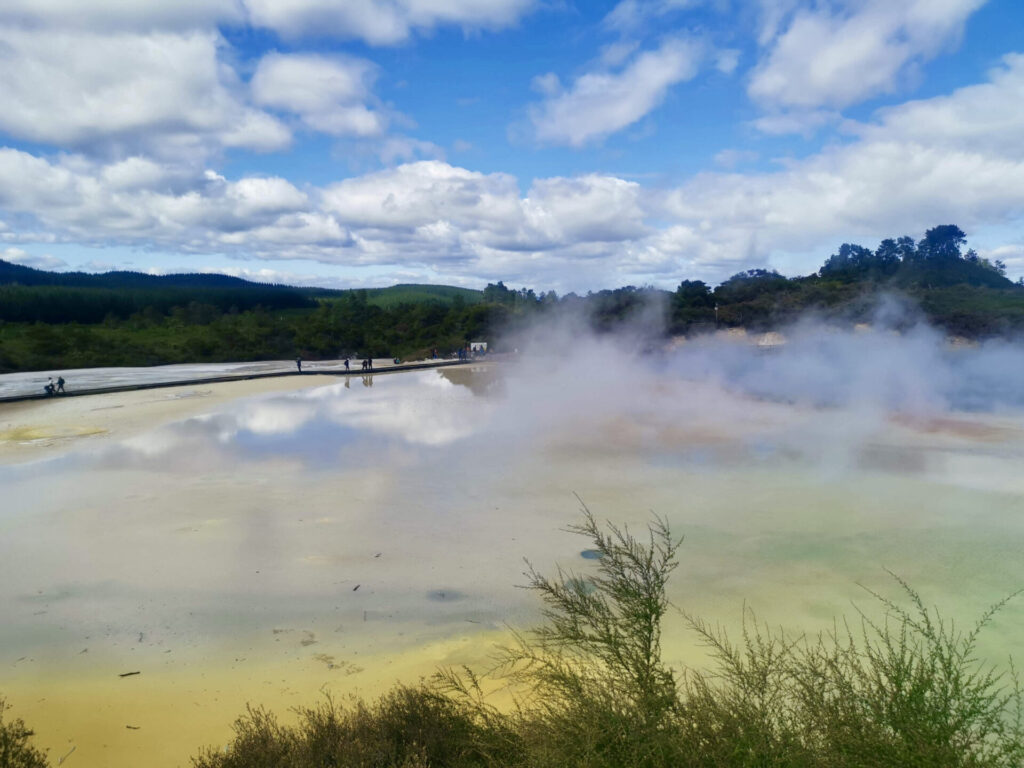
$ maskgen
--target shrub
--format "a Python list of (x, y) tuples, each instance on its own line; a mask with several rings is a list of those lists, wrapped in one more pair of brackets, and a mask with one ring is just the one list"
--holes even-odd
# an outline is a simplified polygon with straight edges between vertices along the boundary
[(426, 768), (433, 765), (466, 768), (491, 764), (477, 747), (486, 741), (478, 736), (476, 721), (459, 703), (422, 684), (416, 687), (398, 686), (370, 705), (359, 700), (346, 705), (328, 699), (318, 707), (297, 709), (298, 723), (293, 726), (282, 726), (273, 714), (264, 709), (251, 707), (234, 725), (235, 737), (229, 749), (221, 752), (208, 749), (192, 761), (195, 768), (383, 768)]
[(24, 722), (20, 719), (5, 719), (5, 714), (10, 708), (4, 699), (0, 696), (0, 768), (48, 768), (49, 764), (44, 754), (32, 746), (29, 742), (34, 733), (26, 727)]

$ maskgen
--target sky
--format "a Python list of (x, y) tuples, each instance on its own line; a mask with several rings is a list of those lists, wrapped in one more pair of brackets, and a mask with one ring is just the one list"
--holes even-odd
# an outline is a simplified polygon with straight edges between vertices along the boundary
[(684, 278), (717, 283), (740, 270), (770, 267), (790, 276), (812, 272), (845, 241), (875, 247), (883, 237), (919, 236), (935, 224), (958, 224), (981, 256), (1003, 260), (1012, 279), (1024, 275), (1024, 3), (1015, 0), (87, 0), (3, 0), (0, 11), (0, 258), (47, 269), (221, 272), (259, 280), (346, 288), (426, 281), (480, 288), (490, 281), (547, 290), (582, 292), (630, 284), (674, 288)]

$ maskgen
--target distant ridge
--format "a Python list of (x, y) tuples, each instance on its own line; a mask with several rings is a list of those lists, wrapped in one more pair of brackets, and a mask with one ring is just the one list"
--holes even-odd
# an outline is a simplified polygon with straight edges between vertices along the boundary
[(274, 288), (297, 290), (289, 285), (257, 282), (217, 273), (181, 273), (162, 275), (154, 275), (131, 271), (112, 271), (103, 273), (67, 272), (56, 272), (38, 269), (13, 263), (0, 259), (0, 284), (102, 288), (147, 288), (160, 289), (172, 287), (236, 288), (257, 287), (261, 289)]
[(174, 288), (257, 290), (261, 291), (276, 290), (296, 292), (308, 298), (325, 297), (339, 297), (349, 291), (365, 290), (369, 303), (386, 307), (430, 301), (449, 303), (459, 297), (467, 303), (477, 303), (482, 300), (482, 291), (460, 287), (434, 284), (403, 283), (388, 287), (361, 289), (338, 289), (290, 285), (281, 283), (260, 282), (218, 273), (178, 273), (155, 275), (135, 271), (119, 270), (97, 273), (48, 271), (17, 264), (0, 259), (0, 285), (43, 286), (106, 289), (143, 289), (160, 290)]

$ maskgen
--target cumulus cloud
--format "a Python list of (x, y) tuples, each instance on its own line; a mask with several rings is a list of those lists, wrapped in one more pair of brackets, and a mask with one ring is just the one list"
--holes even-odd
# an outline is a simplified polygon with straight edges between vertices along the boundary
[(544, 251), (581, 244), (620, 242), (644, 233), (644, 214), (640, 201), (641, 190), (637, 184), (612, 177), (591, 175), (571, 179), (555, 178), (535, 181), (525, 198), (520, 195), (516, 178), (505, 174), (482, 174), (436, 161), (423, 161), (341, 182), (324, 191), (324, 206), (352, 228), (380, 238), (387, 231), (393, 239), (433, 245), (444, 244), (458, 256), (491, 251), (518, 253)]
[(586, 242), (615, 243), (638, 238), (647, 232), (642, 194), (639, 184), (608, 176), (590, 174), (574, 178), (555, 178), (535, 181), (523, 203), (528, 226), (534, 231), (545, 233), (547, 240), (558, 243)]
[[(870, 122), (848, 124), (848, 140), (768, 172), (707, 172), (673, 188), (652, 187), (606, 174), (534, 179), (524, 191), (514, 175), (474, 171), (438, 160), (411, 162), (318, 187), (298, 187), (279, 177), (257, 176), (233, 179), (136, 156), (104, 163), (79, 154), (47, 158), (12, 149), (0, 149), (0, 241), (29, 242), (33, 232), (42, 232), (74, 242), (144, 244), (182, 252), (220, 253), (262, 259), (302, 258), (349, 266), (387, 265), (452, 281), (496, 279), (563, 291), (628, 283), (672, 286), (684, 277), (717, 281), (740, 269), (770, 265), (791, 273), (813, 270), (844, 238), (870, 245), (885, 236), (920, 233), (937, 223), (956, 222), (972, 235), (981, 227), (1024, 220), (1024, 112), (1024, 55), (1007, 56), (984, 82), (938, 97), (880, 110)], [(741, 150), (721, 152), (716, 161), (726, 169), (757, 158)], [(1019, 247), (982, 253), (1018, 266)]]
[(692, 41), (671, 39), (657, 49), (640, 53), (618, 72), (603, 70), (587, 73), (578, 78), (564, 92), (556, 89), (557, 82), (546, 75), (534, 84), (549, 96), (547, 100), (533, 107), (530, 114), (537, 139), (543, 142), (579, 147), (607, 136), (637, 122), (657, 107), (673, 85), (696, 76), (702, 52), (700, 45)]
[(124, 161), (104, 166), (81, 156), (65, 156), (53, 162), (16, 149), (0, 148), (0, 208), (35, 217), (46, 229), (68, 240), (92, 244), (135, 243), (151, 244), (184, 251), (216, 251), (227, 245), (249, 244), (254, 248), (298, 242), (306, 244), (345, 244), (348, 234), (329, 217), (310, 211), (309, 197), (284, 179), (273, 177), (245, 178), (232, 182), (211, 171), (189, 176), (178, 167), (160, 168), (145, 162)]
[(1020, 138), (1024, 122), (1024, 54), (1014, 53), (1003, 57), (999, 65), (989, 72), (987, 82), (961, 88), (949, 95), (911, 101), (879, 111), (881, 122), (859, 126), (860, 134), (869, 139), (888, 137), (903, 141), (986, 153), (990, 152), (1020, 157), (1022, 149)]
[(386, 120), (382, 114), (367, 105), (376, 71), (375, 65), (366, 60), (348, 57), (305, 54), (281, 54), (274, 51), (261, 59), (250, 83), (254, 100), (257, 104), (297, 114), (309, 128), (335, 136), (375, 137), (385, 130)]
[(509, 222), (515, 222), (519, 196), (516, 178), (506, 174), (486, 174), (451, 166), (439, 161), (423, 161), (346, 180), (327, 188), (324, 193), (324, 206), (346, 221), (370, 228), (411, 230), (440, 221), (447, 221), (462, 229), (506, 229)]
[(767, 107), (813, 110), (819, 107), (843, 108), (875, 95), (895, 91), (912, 66), (931, 58), (959, 40), (965, 20), (986, 0), (866, 0), (837, 0), (803, 8), (787, 0), (768, 0), (764, 5), (765, 20), (762, 31), (762, 43), (768, 46), (767, 55), (755, 70), (749, 85), (749, 95)]
[(206, 31), (141, 33), (129, 32), (105, 33), (78, 30), (26, 29), (0, 26), (0, 64), (5, 74), (0, 80), (0, 131), (20, 139), (67, 148), (94, 150), (114, 154), (133, 154), (141, 151), (160, 156), (201, 155), (210, 145), (243, 147), (259, 150), (280, 149), (288, 144), (291, 134), (278, 120), (245, 104), (233, 71), (217, 55), (222, 42), (218, 34)]
[(514, 24), (537, 5), (535, 0), (195, 0), (141, 0), (126, 4), (121, 0), (12, 0), (0, 4), (0, 62), (5, 76), (0, 79), (0, 132), (10, 137), (109, 159), (148, 154), (162, 161), (174, 158), (197, 167), (222, 148), (271, 151), (287, 148), (292, 138), (285, 121), (336, 137), (373, 141), (379, 154), (393, 160), (440, 154), (427, 142), (401, 138), (381, 147), (392, 114), (371, 94), (377, 67), (364, 59), (334, 55), (270, 53), (257, 63), (250, 88), (239, 77), (238, 55), (217, 31), (218, 25), (267, 27), (287, 36), (337, 36), (381, 44), (401, 43), (416, 31), (427, 32), (446, 25), (468, 30), (499, 29)]
[(254, 25), (269, 28), (289, 37), (308, 35), (361, 39), (372, 45), (390, 45), (405, 41), (417, 30), (427, 32), (442, 26), (456, 26), (468, 30), (495, 30), (511, 26), (537, 5), (536, 0), (343, 0), (244, 0), (250, 20)]

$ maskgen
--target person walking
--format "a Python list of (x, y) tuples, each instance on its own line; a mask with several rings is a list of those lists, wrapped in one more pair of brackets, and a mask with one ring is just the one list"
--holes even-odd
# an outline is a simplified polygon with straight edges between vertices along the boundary
[(63, 394), (66, 394), (65, 389), (65, 379), (61, 376), (59, 376), (57, 382), (56, 388), (56, 392)]
[(302, 361), (301, 357), (297, 357), (295, 361), (297, 367), (298, 373), (302, 373)]

